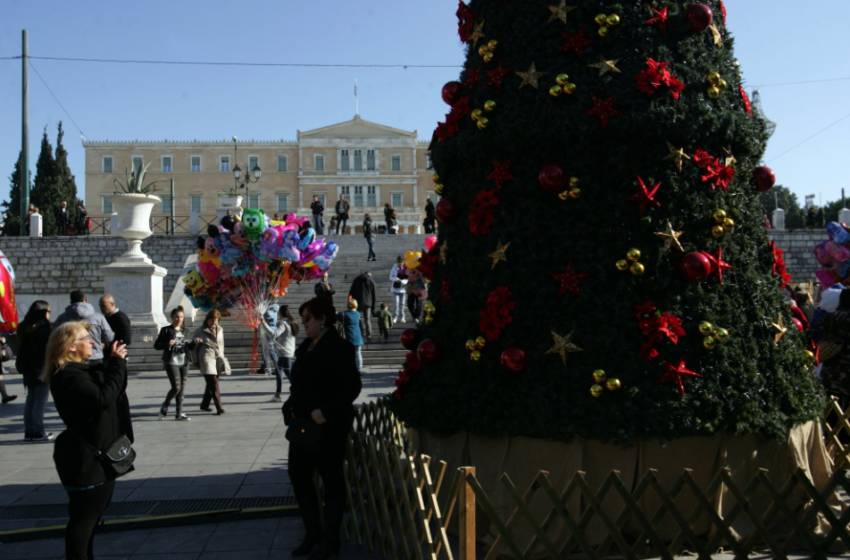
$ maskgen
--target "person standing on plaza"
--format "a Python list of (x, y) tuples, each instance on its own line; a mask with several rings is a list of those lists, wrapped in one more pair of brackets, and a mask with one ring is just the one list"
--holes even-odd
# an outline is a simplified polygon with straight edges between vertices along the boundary
[(224, 355), (224, 334), (219, 322), (221, 314), (217, 309), (212, 309), (207, 313), (203, 324), (194, 332), (194, 338), (190, 346), (190, 351), (197, 352), (199, 369), (205, 380), (206, 385), (200, 409), (207, 412), (212, 412), (209, 408), (211, 401), (216, 408), (217, 414), (221, 415), (225, 413), (221, 400), (218, 374), (230, 375), (230, 366)]
[(109, 293), (100, 298), (99, 303), (99, 307), (102, 313), (114, 334), (114, 339), (128, 346), (132, 344), (131, 322), (128, 316), (124, 312), (117, 308), (114, 298)]
[(68, 231), (71, 221), (70, 213), (67, 207), (67, 202), (63, 201), (60, 206), (56, 211), (56, 219), (58, 230), (58, 235), (61, 236), (68, 235)]
[(384, 342), (388, 342), (389, 332), (393, 325), (392, 313), (389, 311), (386, 303), (380, 303), (380, 309), (376, 315), (377, 316), (380, 335), (384, 337)]
[(399, 277), (399, 273), (404, 261), (401, 255), (398, 255), (396, 264), (392, 268), (389, 277), (391, 283), (391, 291), (393, 295), (394, 302), (393, 319), (396, 323), (402, 323), (406, 322), (405, 313), (405, 299), (406, 293), (405, 286), (408, 281), (406, 277)]
[(295, 341), (298, 334), (299, 328), (287, 305), (281, 305), (277, 311), (276, 328), (272, 327), (267, 320), (263, 318), (262, 327), (266, 329), (270, 336), (277, 356), (276, 378), (276, 391), (271, 402), (281, 402), (283, 376), (290, 380), (292, 365), (295, 349)]
[(395, 211), (391, 206), (389, 202), (386, 202), (383, 211), (387, 230), (386, 228), (387, 233), (391, 233), (391, 229), (393, 222)]
[(86, 321), (89, 325), (89, 331), (94, 342), (89, 360), (94, 363), (102, 363), (104, 356), (104, 349), (115, 340), (115, 335), (105, 317), (95, 311), (93, 306), (87, 302), (86, 294), (80, 290), (76, 290), (70, 294), (71, 305), (58, 317), (53, 325), (54, 330), (66, 322), (79, 321)]
[[(334, 327), (337, 317), (334, 307), (324, 298), (315, 298), (301, 305), (299, 311), (307, 338), (297, 348), (291, 377), (290, 396), (282, 408), (285, 425), (290, 426), (295, 422), (319, 425), (321, 430), (317, 441), (289, 441), (288, 472), (306, 532), (303, 542), (290, 553), (295, 557), (310, 555), (310, 560), (326, 560), (339, 553), (341, 527), (347, 499), (347, 493), (343, 467), (346, 453), (346, 441), (355, 417), (354, 403), (361, 391), (361, 379), (356, 365), (353, 346), (350, 342), (341, 338)], [(313, 477), (317, 469), (324, 488), (324, 508), (321, 512)]]
[(49, 384), (57, 412), (67, 428), (56, 440), (53, 456), (59, 478), (69, 497), (69, 519), (65, 531), (65, 557), (69, 560), (93, 559), (94, 532), (111, 499), (117, 475), (104, 461), (98, 460), (97, 454), (107, 449), (122, 436), (130, 437), (124, 429), (132, 424), (129, 415), (123, 417), (117, 401), (126, 383), (126, 348), (117, 342), (112, 343), (107, 363), (93, 363), (90, 359), (96, 346), (85, 321), (72, 321), (55, 328), (48, 341), (42, 380)]
[(191, 420), (188, 416), (183, 413), (183, 407), (185, 388), (188, 375), (188, 361), (186, 350), (186, 344), (184, 320), (184, 311), (182, 306), (178, 306), (171, 311), (171, 325), (166, 326), (161, 329), (154, 345), (154, 349), (163, 351), (162, 357), (164, 368), (171, 386), (160, 409), (159, 420), (163, 420), (167, 416), (169, 404), (174, 398), (176, 406), (176, 413), (175, 420), (182, 421)]
[(335, 208), (337, 223), (337, 234), (339, 234), (341, 229), (343, 235), (345, 235), (347, 221), (349, 218), (350, 203), (346, 200), (344, 194), (340, 194), (339, 199), (336, 203)]
[(322, 297), (327, 299), (333, 306), (333, 296), (335, 292), (331, 286), (328, 281), (328, 273), (324, 272), (319, 283), (315, 284), (314, 291), (316, 297)]
[(361, 315), (361, 319), (365, 324), (361, 331), (368, 338), (372, 337), (371, 322), (370, 318), (374, 310), (374, 306), (377, 300), (376, 295), (376, 287), (372, 277), (371, 272), (367, 271), (361, 273), (352, 283), (349, 294), (349, 297), (354, 299), (357, 303)]
[(425, 234), (431, 234), (435, 233), (436, 229), (436, 211), (435, 206), (431, 198), (427, 198), (425, 208), (425, 218), (423, 223)]
[(83, 202), (80, 202), (77, 207), (76, 222), (76, 235), (89, 235), (88, 219), (89, 220), (87, 211)]
[(16, 361), (16, 369), (22, 375), (27, 394), (24, 411), (24, 429), (26, 441), (49, 441), (54, 435), (44, 430), (44, 413), (50, 390), (49, 385), (41, 380), (51, 328), (49, 320), (50, 307), (47, 301), (37, 300), (32, 303), (23, 320), (18, 326), (17, 337), (19, 351)]
[(313, 195), (313, 200), (311, 204), (311, 211), (312, 213), (314, 226), (318, 235), (323, 235), (323, 227), (324, 229), (323, 217), (324, 207), (318, 196)]
[(2, 404), (6, 404), (17, 399), (17, 395), (9, 395), (7, 391), (3, 377), (7, 373), (5, 367), (1, 363), (11, 360), (14, 356), (12, 350), (6, 343), (5, 337), (0, 337), (0, 396), (2, 396)]
[(364, 237), (366, 240), (369, 248), (369, 252), (367, 257), (367, 261), (377, 261), (374, 249), (375, 239), (375, 227), (369, 214), (367, 213), (362, 224)]

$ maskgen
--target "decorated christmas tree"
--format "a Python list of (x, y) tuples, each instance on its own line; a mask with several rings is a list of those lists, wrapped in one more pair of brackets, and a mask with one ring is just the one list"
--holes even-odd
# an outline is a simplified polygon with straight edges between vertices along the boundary
[(788, 283), (781, 252), (770, 242), (758, 196), (773, 185), (773, 172), (760, 164), (767, 138), (763, 122), (751, 110), (721, 0), (690, 1), (474, 0), (458, 6), (459, 34), (468, 47), (464, 71), (441, 92), (452, 109), (434, 132), (432, 148), (440, 225), (437, 245), (421, 258), (419, 270), (429, 280), (426, 325), (402, 338), (411, 351), (398, 380), (394, 409), (403, 422), (440, 436), (462, 431), (487, 436), (517, 435), (568, 441), (577, 436), (628, 445), (636, 439), (665, 440), (693, 435), (758, 433), (782, 440), (790, 427), (819, 417), (826, 400), (812, 372), (815, 360), (794, 323), (781, 289)]

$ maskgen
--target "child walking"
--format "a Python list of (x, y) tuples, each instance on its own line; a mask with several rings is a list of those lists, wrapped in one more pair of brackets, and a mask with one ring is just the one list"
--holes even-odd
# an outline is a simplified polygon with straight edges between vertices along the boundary
[(389, 311), (386, 303), (381, 303), (380, 310), (375, 314), (378, 319), (379, 331), (385, 342), (388, 342), (389, 331), (393, 326), (393, 320), (392, 313)]

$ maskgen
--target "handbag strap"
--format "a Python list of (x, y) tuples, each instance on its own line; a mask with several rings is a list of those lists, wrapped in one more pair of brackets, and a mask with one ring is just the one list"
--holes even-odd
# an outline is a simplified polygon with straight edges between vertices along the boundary
[(74, 430), (70, 428), (67, 428), (67, 431), (77, 438), (84, 446), (94, 453), (97, 457), (101, 457), (104, 455), (103, 452), (92, 445), (88, 442), (79, 434)]

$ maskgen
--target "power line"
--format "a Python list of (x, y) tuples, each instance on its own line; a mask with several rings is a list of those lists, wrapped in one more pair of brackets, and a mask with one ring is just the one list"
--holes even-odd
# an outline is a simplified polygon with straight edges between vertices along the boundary
[[(346, 64), (298, 63), (277, 63), (243, 62), (203, 61), (182, 61), (115, 59), (58, 57), (40, 56), (30, 56), (27, 58), (43, 60), (103, 63), (128, 64), (188, 65), (207, 66), (242, 66), (265, 67), (307, 67), (330, 68), (381, 68), (386, 69), (399, 68), (404, 69), (415, 68), (419, 69), (440, 68), (462, 68), (462, 65), (432, 65), (410, 64)], [(21, 59), (20, 55), (10, 57), (0, 57), (1, 60)]]
[(791, 82), (761, 85), (755, 86), (756, 89), (761, 88), (768, 87), (772, 87), (794, 85), (800, 85), (816, 83), (830, 82), (841, 81), (845, 81), (850, 80), (850, 77), (842, 77), (840, 78), (836, 78), (820, 79), (807, 81)]
[(830, 128), (845, 120), (850, 117), (850, 112), (848, 114), (827, 126), (814, 134), (810, 136), (783, 152), (776, 156), (771, 159), (768, 163), (772, 162), (810, 140), (824, 132)]
[(29, 64), (48, 91), (77, 129), (84, 138), (86, 136), (79, 126), (52, 90), (32, 63), (31, 61)]

